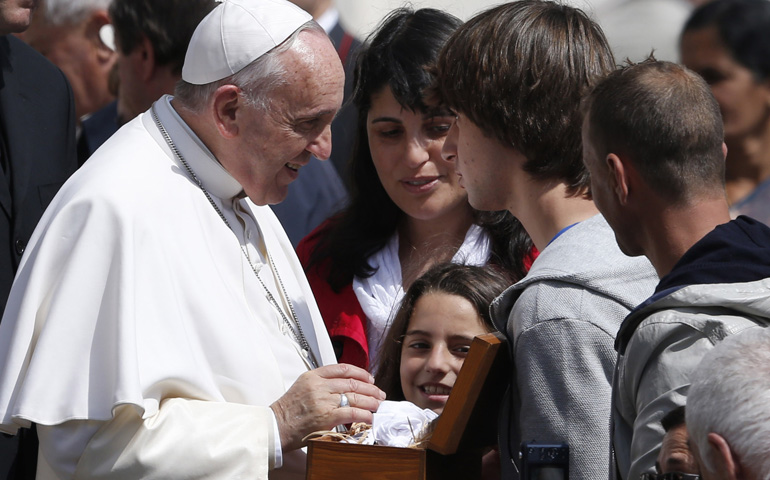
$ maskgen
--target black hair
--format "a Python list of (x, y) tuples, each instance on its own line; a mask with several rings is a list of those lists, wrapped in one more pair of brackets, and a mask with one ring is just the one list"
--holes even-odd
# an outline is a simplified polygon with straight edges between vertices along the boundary
[(205, 16), (217, 6), (217, 1), (210, 0), (113, 0), (109, 8), (109, 14), (114, 27), (118, 48), (126, 55), (132, 52), (145, 36), (153, 47), (156, 65), (169, 65), (176, 74), (180, 75), (189, 42), (196, 27)]
[(686, 406), (682, 405), (668, 412), (661, 420), (661, 424), (665, 432), (667, 432), (673, 428), (680, 426), (685, 424), (685, 407)]
[[(335, 292), (351, 282), (354, 276), (365, 278), (374, 274), (374, 270), (366, 259), (384, 247), (405, 215), (387, 194), (378, 177), (369, 149), (366, 120), (371, 104), (372, 96), (388, 86), (399, 104), (412, 111), (424, 111), (429, 108), (423, 101), (423, 92), (434, 80), (428, 68), (435, 60), (441, 48), (462, 22), (450, 14), (431, 8), (418, 9), (400, 8), (390, 13), (370, 36), (359, 51), (355, 65), (353, 102), (358, 106), (359, 117), (356, 139), (350, 164), (352, 183), (348, 207), (330, 220), (327, 229), (319, 233), (319, 240), (311, 255), (308, 269), (329, 259), (334, 267), (328, 271), (327, 280)], [(492, 261), (509, 271), (514, 280), (525, 275), (524, 258), (531, 249), (531, 240), (515, 218), (508, 212), (474, 213), (476, 222), (487, 230), (492, 240)]]
[(762, 81), (770, 77), (770, 3), (766, 0), (715, 0), (701, 6), (694, 11), (684, 26), (683, 35), (689, 31), (712, 27), (716, 28), (722, 44), (735, 60), (753, 73), (757, 81)]

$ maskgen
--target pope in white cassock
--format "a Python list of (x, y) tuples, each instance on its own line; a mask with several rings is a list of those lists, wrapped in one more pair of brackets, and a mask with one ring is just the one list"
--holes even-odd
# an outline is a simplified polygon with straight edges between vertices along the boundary
[(141, 478), (303, 478), (305, 465), (302, 438), (309, 433), (356, 421), (368, 421), (384, 396), (368, 373), (350, 365), (335, 365), (333, 352), (313, 296), (287, 237), (267, 204), (280, 202), (311, 155), (326, 160), (331, 150), (330, 123), (342, 103), (344, 72), (332, 44), (307, 13), (285, 0), (225, 0), (199, 25), (191, 41), (175, 97), (161, 97), (150, 110), (123, 127), (65, 184), (42, 218), (23, 259), (0, 328), (0, 430), (11, 433), (34, 422), (40, 439), (38, 478), (136, 479)]

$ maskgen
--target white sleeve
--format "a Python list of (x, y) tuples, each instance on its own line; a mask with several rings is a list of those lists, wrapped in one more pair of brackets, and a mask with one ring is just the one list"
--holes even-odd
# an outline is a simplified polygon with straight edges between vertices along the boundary
[[(174, 479), (179, 478), (242, 478), (267, 479), (269, 466), (273, 464), (275, 451), (274, 418), (270, 408), (222, 402), (213, 402), (174, 398), (163, 401), (157, 414), (143, 420), (133, 406), (125, 405), (115, 408), (113, 419), (105, 422), (85, 421), (72, 421), (56, 426), (38, 426), (41, 453), (52, 470), (61, 478), (107, 479), (114, 480), (144, 478)], [(61, 443), (70, 434), (72, 440)]]

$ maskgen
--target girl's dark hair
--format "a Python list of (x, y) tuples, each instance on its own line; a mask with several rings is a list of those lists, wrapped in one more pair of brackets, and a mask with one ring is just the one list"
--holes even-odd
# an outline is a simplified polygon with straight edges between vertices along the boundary
[(400, 369), (402, 342), (417, 302), (424, 294), (437, 292), (460, 296), (471, 303), (481, 318), (484, 325), (489, 331), (495, 330), (489, 311), (490, 303), (510, 285), (507, 275), (501, 272), (498, 267), (492, 266), (481, 267), (449, 263), (443, 263), (432, 267), (412, 284), (407, 291), (387, 335), (378, 358), (375, 384), (386, 393), (388, 400), (404, 400), (400, 377)]
[(683, 33), (710, 27), (715, 27), (723, 45), (735, 60), (753, 73), (757, 81), (763, 81), (770, 76), (770, 2), (763, 0), (715, 0), (701, 6), (694, 11), (684, 26)]
[[(434, 79), (427, 69), (436, 59), (441, 48), (462, 22), (450, 14), (431, 8), (418, 9), (400, 8), (390, 13), (370, 36), (358, 53), (354, 74), (353, 100), (358, 109), (358, 122), (356, 139), (350, 165), (352, 183), (349, 206), (330, 220), (328, 228), (318, 234), (319, 240), (310, 258), (309, 268), (329, 260), (333, 268), (329, 270), (327, 281), (336, 292), (352, 281), (353, 277), (366, 278), (374, 274), (374, 270), (366, 259), (383, 248), (405, 215), (388, 196), (381, 183), (374, 166), (369, 148), (366, 122), (372, 96), (388, 85), (396, 99), (403, 107), (413, 111), (424, 111), (428, 108), (423, 101), (423, 92)], [(477, 223), (485, 227), (492, 238), (492, 261), (504, 267), (516, 280), (525, 274), (523, 259), (531, 248), (531, 242), (517, 220), (507, 212), (477, 214)]]

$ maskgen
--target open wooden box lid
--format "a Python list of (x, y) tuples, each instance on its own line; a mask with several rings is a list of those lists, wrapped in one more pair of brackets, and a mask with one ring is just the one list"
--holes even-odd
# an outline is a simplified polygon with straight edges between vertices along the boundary
[(465, 450), (493, 445), (497, 443), (498, 414), (501, 402), (510, 377), (510, 364), (506, 341), (501, 333), (489, 333), (475, 337), (442, 413), (437, 422), (427, 448), (443, 455), (454, 454), (461, 450)]
[(335, 480), (339, 478), (356, 478), (360, 480), (475, 480), (481, 478), (481, 457), (483, 447), (497, 444), (497, 428), (499, 407), (509, 378), (509, 358), (504, 338), (499, 334), (484, 334), (474, 339), (442, 414), (436, 421), (435, 427), (426, 449), (340, 443), (325, 437), (310, 440), (308, 447), (307, 480)]

